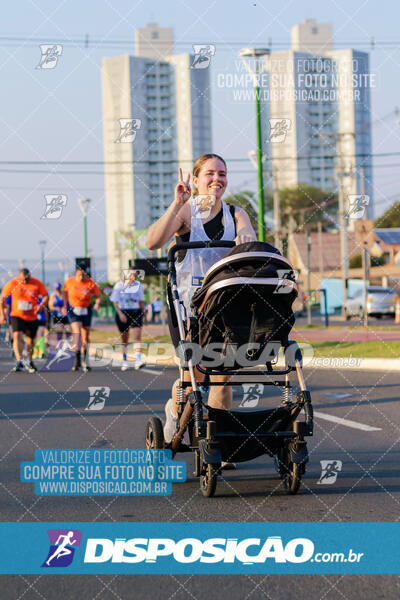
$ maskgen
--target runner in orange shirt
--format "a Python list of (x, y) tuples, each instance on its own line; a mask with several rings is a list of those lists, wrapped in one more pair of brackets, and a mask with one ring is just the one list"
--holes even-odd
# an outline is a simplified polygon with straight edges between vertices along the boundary
[[(13, 333), (13, 347), (17, 362), (14, 368), (15, 372), (23, 371), (25, 367), (28, 372), (33, 373), (38, 370), (32, 361), (32, 357), (34, 342), (39, 324), (37, 319), (38, 313), (42, 311), (47, 304), (48, 300), (48, 293), (46, 288), (40, 280), (31, 277), (29, 270), (25, 268), (20, 270), (18, 277), (8, 281), (2, 290), (0, 298), (0, 324), (5, 323), (5, 305), (7, 296), (11, 295), (12, 300), (11, 309), (11, 322)], [(24, 333), (26, 340), (26, 349), (28, 361), (25, 365), (22, 360), (23, 352), (23, 337)], [(39, 296), (42, 296), (42, 301), (38, 303)]]
[[(64, 285), (64, 305), (62, 309), (63, 314), (67, 314), (71, 325), (73, 343), (72, 347), (75, 353), (75, 362), (72, 368), (73, 371), (77, 371), (82, 367), (84, 372), (90, 370), (88, 363), (88, 348), (92, 313), (91, 300), (94, 296), (96, 299), (93, 309), (98, 310), (100, 305), (100, 290), (96, 283), (91, 279), (83, 269), (78, 267), (75, 275), (67, 280)], [(83, 359), (81, 362), (81, 347), (83, 351)]]

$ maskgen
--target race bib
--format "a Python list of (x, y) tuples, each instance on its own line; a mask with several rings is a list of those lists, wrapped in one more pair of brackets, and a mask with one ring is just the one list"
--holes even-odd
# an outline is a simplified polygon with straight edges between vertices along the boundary
[(32, 302), (21, 300), (19, 300), (18, 303), (18, 310), (23, 311), (31, 311), (32, 309)]
[(84, 316), (88, 314), (88, 308), (86, 307), (73, 307), (73, 311), (75, 315), (80, 316)]
[(124, 308), (127, 309), (137, 309), (139, 304), (138, 305), (138, 301), (136, 300), (127, 299), (124, 303)]
[(192, 286), (196, 287), (200, 287), (202, 285), (204, 277), (196, 276), (192, 276)]

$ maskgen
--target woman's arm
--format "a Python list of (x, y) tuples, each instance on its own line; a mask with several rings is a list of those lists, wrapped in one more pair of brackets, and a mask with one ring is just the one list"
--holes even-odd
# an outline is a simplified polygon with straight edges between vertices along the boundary
[(187, 212), (186, 207), (177, 205), (174, 201), (164, 214), (154, 223), (148, 229), (146, 240), (146, 245), (149, 250), (155, 250), (164, 246), (172, 236), (180, 230), (185, 221), (185, 216)]
[(183, 179), (182, 170), (179, 168), (179, 180), (175, 189), (174, 200), (170, 207), (167, 210), (154, 224), (149, 227), (146, 239), (146, 245), (148, 249), (153, 250), (160, 248), (176, 233), (181, 229), (185, 222), (185, 218), (188, 213), (188, 205), (185, 205), (191, 194), (191, 189), (189, 184), (190, 178), (190, 173), (185, 182)]
[(125, 323), (127, 322), (127, 318), (123, 312), (121, 310), (118, 302), (117, 301), (113, 301), (113, 305), (115, 310), (118, 315), (121, 322)]
[(255, 232), (251, 224), (250, 219), (248, 215), (245, 210), (240, 207), (235, 206), (236, 235), (235, 241), (236, 245), (252, 241), (257, 241), (257, 237)]

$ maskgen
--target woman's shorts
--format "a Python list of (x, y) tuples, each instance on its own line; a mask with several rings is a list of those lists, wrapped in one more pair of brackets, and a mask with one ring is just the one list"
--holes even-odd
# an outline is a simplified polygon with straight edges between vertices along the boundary
[(127, 310), (120, 309), (121, 311), (127, 318), (127, 322), (122, 322), (119, 317), (118, 313), (116, 313), (116, 322), (119, 332), (122, 333), (129, 330), (131, 328), (142, 328), (143, 324), (143, 311), (139, 309)]
[(89, 307), (87, 307), (87, 314), (83, 315), (79, 315), (74, 312), (73, 307), (69, 307), (68, 310), (68, 318), (70, 323), (77, 322), (81, 322), (83, 327), (90, 327), (91, 325), (92, 313), (92, 309), (89, 305)]

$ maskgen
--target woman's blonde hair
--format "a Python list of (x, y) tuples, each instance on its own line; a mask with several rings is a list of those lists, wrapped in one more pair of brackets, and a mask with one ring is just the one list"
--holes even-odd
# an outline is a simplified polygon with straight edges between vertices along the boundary
[[(219, 159), (224, 165), (227, 170), (227, 166), (225, 160), (220, 156), (216, 154), (212, 153), (204, 154), (197, 158), (193, 167), (193, 176), (198, 177), (202, 167), (206, 161), (210, 159), (215, 158)], [(192, 188), (193, 188), (192, 195), (194, 197), (198, 195), (198, 189), (193, 183)]]

